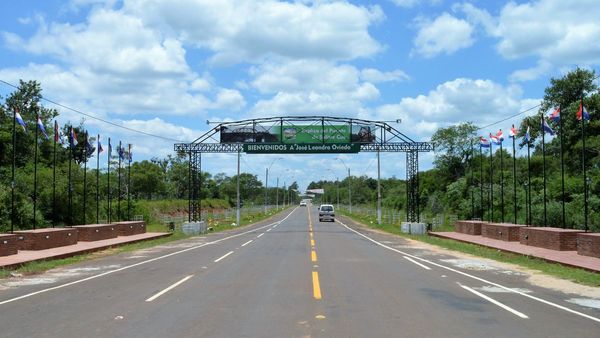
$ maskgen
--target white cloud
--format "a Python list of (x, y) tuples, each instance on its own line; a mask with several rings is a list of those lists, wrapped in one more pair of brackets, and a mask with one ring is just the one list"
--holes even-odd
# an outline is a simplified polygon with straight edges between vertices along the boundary
[(470, 4), (465, 4), (454, 6), (455, 10), (462, 10), (471, 24), (483, 27), (488, 35), (499, 40), (496, 47), (500, 55), (508, 59), (515, 59), (533, 56), (537, 58), (537, 65), (529, 68), (515, 71), (509, 78), (513, 81), (524, 81), (533, 80), (548, 73), (554, 68), (571, 67), (575, 65), (586, 66), (600, 64), (600, 23), (597, 18), (600, 17), (600, 7), (596, 0), (575, 0), (571, 1), (553, 0), (540, 0), (521, 3), (509, 2), (500, 11), (498, 16), (494, 17), (484, 9), (480, 9)]
[(221, 88), (217, 94), (216, 100), (213, 106), (218, 109), (229, 109), (234, 111), (238, 111), (245, 107), (246, 103), (245, 99), (239, 91), (231, 89)]
[(461, 49), (469, 47), (474, 43), (473, 32), (473, 26), (465, 20), (459, 19), (447, 13), (444, 13), (432, 21), (424, 20), (426, 21), (418, 20), (419, 30), (414, 40), (414, 47), (411, 53), (416, 53), (428, 58), (430, 58), (442, 53), (450, 55)]
[(546, 74), (551, 70), (552, 66), (550, 63), (544, 60), (540, 60), (536, 66), (530, 68), (518, 70), (515, 71), (509, 75), (509, 80), (515, 82), (520, 82), (534, 80), (541, 76)]
[(281, 63), (266, 63), (259, 67), (253, 67), (250, 73), (254, 78), (250, 85), (264, 95), (274, 95), (270, 98), (258, 100), (252, 111), (255, 115), (317, 113), (339, 113), (350, 114), (358, 112), (363, 106), (363, 102), (379, 98), (380, 92), (372, 83), (361, 80), (361, 72), (353, 66), (345, 64), (337, 65), (331, 62), (314, 60), (301, 60)]
[(490, 123), (521, 111), (524, 107), (540, 100), (523, 99), (520, 87), (514, 85), (504, 86), (490, 80), (459, 78), (439, 85), (426, 95), (419, 95), (415, 97), (405, 97), (397, 103), (383, 105), (373, 110), (365, 111), (361, 116), (365, 118), (370, 118), (384, 120), (395, 120), (400, 118), (402, 122), (400, 129), (408, 130), (421, 137), (429, 137), (437, 128), (451, 124), (470, 121), (479, 125)]
[(367, 81), (373, 83), (387, 82), (396, 81), (401, 81), (411, 79), (404, 71), (398, 69), (393, 71), (387, 72), (383, 72), (379, 70), (372, 68), (362, 69), (360, 76), (362, 80)]
[(305, 58), (314, 58), (334, 60), (345, 60), (370, 56), (381, 50), (381, 45), (371, 37), (368, 31), (369, 26), (384, 19), (384, 14), (378, 6), (368, 8), (344, 2), (317, 1), (309, 4), (300, 2), (281, 2), (272, 0), (246, 1), (224, 0), (220, 1), (202, 0), (197, 1), (191, 0), (168, 1), (162, 0), (129, 0), (124, 2), (123, 11), (141, 17), (145, 23), (169, 34), (176, 36), (187, 44), (209, 49), (214, 53), (212, 60), (219, 63), (234, 63), (244, 61), (256, 62), (272, 57), (279, 57), (296, 59)]

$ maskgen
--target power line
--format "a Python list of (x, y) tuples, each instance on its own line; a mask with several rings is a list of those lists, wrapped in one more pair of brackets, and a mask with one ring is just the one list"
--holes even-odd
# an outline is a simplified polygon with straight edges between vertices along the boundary
[[(74, 112), (83, 115), (92, 119), (97, 120), (110, 125), (147, 136), (153, 137), (168, 141), (184, 143), (188, 143), (190, 142), (170, 138), (146, 132), (118, 124), (95, 116), (57, 102), (47, 98), (41, 96), (41, 99), (45, 101), (60, 107)], [(4, 80), (0, 79), (0, 83), (1, 82), (7, 85), (16, 89), (19, 89), (19, 87), (15, 85)]]
[[(541, 103), (540, 103), (525, 110), (500, 120), (478, 128), (477, 131), (488, 128), (489, 127), (506, 121), (526, 113), (541, 106)], [(600, 74), (598, 75), (592, 79), (592, 81), (596, 81), (600, 78)]]

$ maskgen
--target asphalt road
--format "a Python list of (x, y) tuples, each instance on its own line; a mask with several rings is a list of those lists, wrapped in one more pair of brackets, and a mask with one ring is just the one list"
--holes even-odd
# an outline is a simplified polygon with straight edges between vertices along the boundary
[(0, 282), (0, 337), (503, 337), (600, 337), (600, 309), (567, 302), (571, 295), (533, 286), (526, 282), (524, 276), (513, 271), (483, 267), (476, 269), (455, 257), (415, 247), (401, 238), (365, 230), (344, 219), (335, 223), (319, 223), (315, 207), (298, 207), (257, 225), (229, 232), (200, 237), (170, 245), (97, 259), (32, 278), (24, 277)]

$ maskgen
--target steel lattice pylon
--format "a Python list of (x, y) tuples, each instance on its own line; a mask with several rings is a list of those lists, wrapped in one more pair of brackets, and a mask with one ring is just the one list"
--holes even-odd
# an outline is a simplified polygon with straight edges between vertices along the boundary
[(418, 151), (410, 151), (406, 153), (406, 173), (407, 195), (407, 222), (420, 222), (419, 197), (419, 188), (418, 165)]
[[(262, 118), (220, 123), (192, 142), (175, 144), (174, 149), (181, 154), (187, 154), (189, 158), (189, 221), (197, 221), (201, 220), (202, 207), (201, 202), (201, 153), (237, 153), (243, 151), (243, 144), (284, 142), (282, 132), (278, 140), (269, 134), (269, 130), (290, 126), (294, 126), (298, 123), (304, 125), (327, 127), (346, 126), (350, 131), (349, 142), (359, 144), (361, 152), (406, 152), (407, 222), (419, 222), (419, 216), (418, 153), (433, 151), (433, 145), (428, 142), (416, 142), (387, 123), (382, 121), (373, 121), (361, 119), (319, 116), (292, 116), (288, 117), (280, 117)], [(357, 135), (353, 134), (353, 129), (361, 128)]]
[(189, 186), (188, 190), (189, 200), (189, 215), (188, 217), (190, 222), (195, 221), (201, 221), (201, 214), (202, 210), (201, 199), (201, 152), (189, 152)]

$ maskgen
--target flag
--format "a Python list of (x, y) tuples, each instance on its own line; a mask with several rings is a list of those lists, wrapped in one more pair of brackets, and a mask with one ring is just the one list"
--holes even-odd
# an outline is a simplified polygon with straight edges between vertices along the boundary
[(480, 137), (480, 147), (485, 148), (489, 148), (490, 146), (489, 140), (488, 140), (485, 138), (481, 136)]
[(498, 138), (498, 142), (502, 143), (504, 139), (502, 129), (499, 129), (498, 133), (496, 135), (497, 140)]
[(25, 123), (17, 108), (15, 108), (15, 118), (17, 123), (22, 126), (22, 127), (25, 132), (27, 132), (27, 128)]
[(555, 107), (557, 108), (553, 108), (553, 110), (549, 115), (549, 119), (554, 122), (559, 122), (560, 120), (560, 107)]
[(132, 161), (132, 157), (131, 144), (129, 145), (129, 149), (128, 158), (130, 164)]
[(37, 119), (37, 126), (43, 134), (44, 135), (46, 139), (50, 139), (49, 138), (46, 132), (43, 124), (38, 114)]
[(93, 153), (94, 152), (94, 148), (93, 146), (89, 141), (88, 135), (86, 132), (86, 151), (88, 155)]
[(499, 145), (503, 142), (499, 140), (497, 136), (493, 135), (490, 133), (489, 135), (491, 142), (497, 145)]
[(514, 124), (513, 124), (509, 131), (509, 137), (512, 138), (516, 138), (517, 134), (518, 134), (518, 130), (515, 128)]
[(530, 133), (530, 129), (528, 125), (524, 138), (524, 141), (528, 143), (530, 142), (531, 138)]
[(549, 126), (547, 122), (542, 115), (542, 128), (544, 132), (550, 134), (550, 135), (554, 135), (555, 133), (553, 129)]
[(117, 150), (119, 158), (121, 159), (119, 160), (123, 160), (125, 159), (125, 155), (124, 148), (120, 145), (119, 145)]
[(110, 159), (112, 152), (112, 148), (110, 140), (110, 137), (108, 140), (108, 156)]
[(78, 144), (77, 137), (77, 135), (73, 127), (72, 126), (70, 130), (69, 141), (70, 145), (73, 149)]
[(585, 120), (590, 120), (590, 116), (588, 112), (585, 108), (581, 102), (580, 105), (579, 109), (577, 113), (577, 120), (581, 120), (583, 116), (584, 121)]
[(54, 141), (63, 144), (63, 141), (62, 134), (59, 128), (58, 122), (55, 119), (54, 130)]
[(102, 147), (100, 139), (100, 135), (98, 135), (98, 140), (97, 151), (98, 155), (104, 151)]

